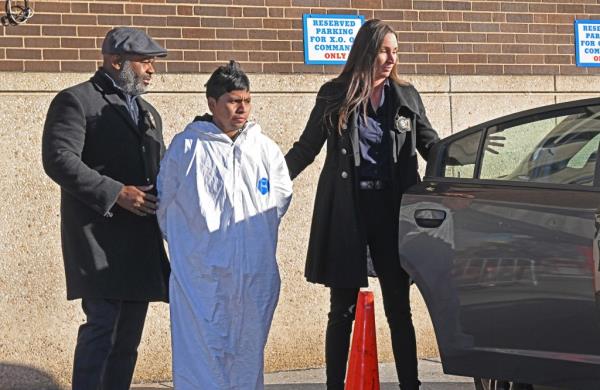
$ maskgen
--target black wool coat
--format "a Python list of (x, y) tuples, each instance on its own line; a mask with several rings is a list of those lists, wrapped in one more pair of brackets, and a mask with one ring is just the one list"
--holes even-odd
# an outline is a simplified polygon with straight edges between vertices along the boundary
[(123, 185), (155, 185), (160, 160), (165, 150), (161, 119), (157, 111), (142, 98), (138, 98), (141, 119), (139, 127), (132, 119), (125, 104), (110, 80), (99, 70), (90, 80), (62, 91), (52, 101), (45, 121), (42, 143), (42, 158), (45, 171), (61, 187), (61, 233), (68, 299), (87, 298), (98, 298), (143, 301), (168, 301), (169, 266), (156, 216), (138, 216), (118, 206), (115, 202)]
[[(361, 230), (358, 205), (358, 167), (360, 163), (358, 144), (357, 113), (352, 113), (348, 119), (348, 124), (341, 134), (324, 121), (325, 108), (332, 96), (338, 96), (345, 87), (334, 80), (323, 85), (317, 95), (316, 102), (305, 128), (299, 139), (285, 156), (291, 177), (295, 177), (312, 162), (327, 140), (326, 158), (318, 183), (312, 220), (305, 272), (308, 281), (338, 288), (367, 287), (366, 237)], [(416, 149), (426, 159), (430, 148), (440, 139), (428, 120), (424, 106), (417, 90), (412, 85), (401, 85), (389, 79), (390, 89), (386, 99), (392, 99), (394, 109), (389, 114), (394, 115), (386, 120), (394, 125), (389, 135), (392, 139), (390, 151), (393, 155), (391, 171), (394, 200), (390, 212), (398, 216), (401, 196), (406, 189), (419, 181)]]

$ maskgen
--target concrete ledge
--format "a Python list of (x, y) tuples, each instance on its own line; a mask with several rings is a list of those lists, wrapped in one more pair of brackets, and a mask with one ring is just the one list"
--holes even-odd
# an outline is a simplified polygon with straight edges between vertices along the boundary
[[(91, 73), (30, 73), (2, 72), (3, 82), (0, 86), (0, 93), (54, 92), (58, 91), (84, 81), (91, 77)], [(316, 93), (321, 85), (328, 80), (332, 79), (336, 75), (296, 74), (298, 75), (278, 74), (265, 75), (249, 73), (252, 93)], [(161, 93), (205, 93), (204, 85), (210, 74), (156, 74), (150, 92)], [(420, 92), (449, 92), (449, 76), (406, 76), (406, 80), (415, 85)]]
[(506, 92), (515, 93), (522, 92), (526, 93), (537, 92), (547, 92), (555, 90), (554, 81), (554, 76), (451, 76), (451, 92)]
[(548, 93), (533, 94), (525, 93), (499, 94), (497, 93), (480, 93), (478, 94), (463, 94), (452, 97), (452, 122), (454, 131), (459, 131), (486, 121), (506, 115), (525, 110), (554, 103), (556, 94)]
[(567, 92), (593, 92), (597, 95), (600, 90), (600, 77), (596, 76), (556, 76), (556, 86), (557, 90)]
[[(0, 86), (0, 93), (52, 92), (56, 92), (89, 79), (92, 73), (30, 73), (2, 72), (3, 82)], [(275, 75), (249, 74), (252, 91), (257, 93), (270, 92), (316, 92), (323, 83), (333, 77), (330, 75), (312, 75), (308, 74), (292, 75)], [(201, 93), (205, 91), (204, 85), (210, 75), (206, 74), (156, 74), (151, 88), (151, 92), (182, 93)]]
[[(413, 84), (422, 93), (438, 93), (445, 94), (493, 92), (498, 93), (597, 92), (600, 88), (600, 78), (595, 76), (465, 76), (406, 75), (402, 78)], [(3, 82), (0, 86), (0, 93), (55, 92), (89, 79), (90, 73), (32, 73), (2, 72)], [(332, 79), (336, 75), (298, 74), (249, 74), (253, 93), (315, 93), (325, 81)], [(161, 93), (203, 93), (209, 74), (156, 74), (150, 92)]]
[(567, 102), (577, 100), (583, 99), (596, 98), (599, 96), (597, 92), (595, 93), (573, 93), (563, 94), (557, 95), (557, 103)]
[(446, 93), (450, 91), (450, 76), (421, 76), (409, 75), (401, 78), (413, 84), (417, 90), (421, 93)]

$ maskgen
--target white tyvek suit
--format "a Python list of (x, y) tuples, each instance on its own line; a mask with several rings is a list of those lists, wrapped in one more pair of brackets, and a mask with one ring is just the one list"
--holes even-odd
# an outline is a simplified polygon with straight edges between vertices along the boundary
[(176, 390), (238, 389), (242, 390), (263, 389), (264, 348), (279, 295), (280, 280), (276, 257), (277, 236), (279, 223), (291, 200), (292, 185), (284, 158), (278, 146), (261, 132), (260, 125), (249, 123), (234, 142), (210, 121), (198, 121), (189, 124), (183, 132), (175, 136), (161, 164), (158, 180), (159, 205), (158, 216), (160, 226), (168, 241), (172, 272), (170, 280), (170, 304), (173, 356), (173, 377)]

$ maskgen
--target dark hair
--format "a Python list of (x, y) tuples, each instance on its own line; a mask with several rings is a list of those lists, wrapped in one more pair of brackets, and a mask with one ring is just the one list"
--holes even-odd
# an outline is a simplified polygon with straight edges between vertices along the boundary
[[(325, 113), (325, 117), (329, 124), (335, 128), (341, 133), (341, 129), (346, 125), (350, 113), (362, 105), (364, 111), (362, 115), (366, 116), (366, 105), (373, 89), (375, 62), (385, 36), (389, 34), (395, 34), (394, 28), (378, 19), (372, 19), (365, 22), (359, 30), (352, 45), (347, 61), (341, 73), (334, 81), (342, 84), (344, 88), (339, 89), (340, 96), (330, 97)], [(390, 78), (399, 84), (404, 85), (408, 84), (397, 75), (397, 62), (391, 70)]]
[(249, 90), (250, 86), (249, 80), (247, 76), (236, 61), (230, 60), (228, 64), (219, 67), (214, 71), (205, 85), (207, 98), (211, 97), (217, 99), (224, 94), (236, 90)]

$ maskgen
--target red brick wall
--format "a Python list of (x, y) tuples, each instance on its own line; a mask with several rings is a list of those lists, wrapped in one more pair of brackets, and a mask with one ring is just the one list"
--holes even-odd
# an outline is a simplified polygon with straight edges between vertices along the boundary
[(578, 68), (574, 65), (573, 24), (574, 19), (600, 19), (600, 7), (597, 0), (462, 1), (450, 0), (177, 0), (31, 1), (34, 15), (25, 25), (0, 27), (0, 71), (89, 72), (97, 67), (102, 39), (107, 30), (116, 25), (130, 25), (144, 28), (170, 51), (167, 59), (160, 62), (160, 71), (173, 73), (190, 72), (208, 72), (231, 58), (241, 61), (248, 72), (281, 73), (320, 73), (339, 72), (339, 67), (303, 65), (303, 50), (302, 13), (357, 14), (387, 20), (399, 33), (401, 72), (408, 74), (585, 74), (598, 72), (598, 68)]

